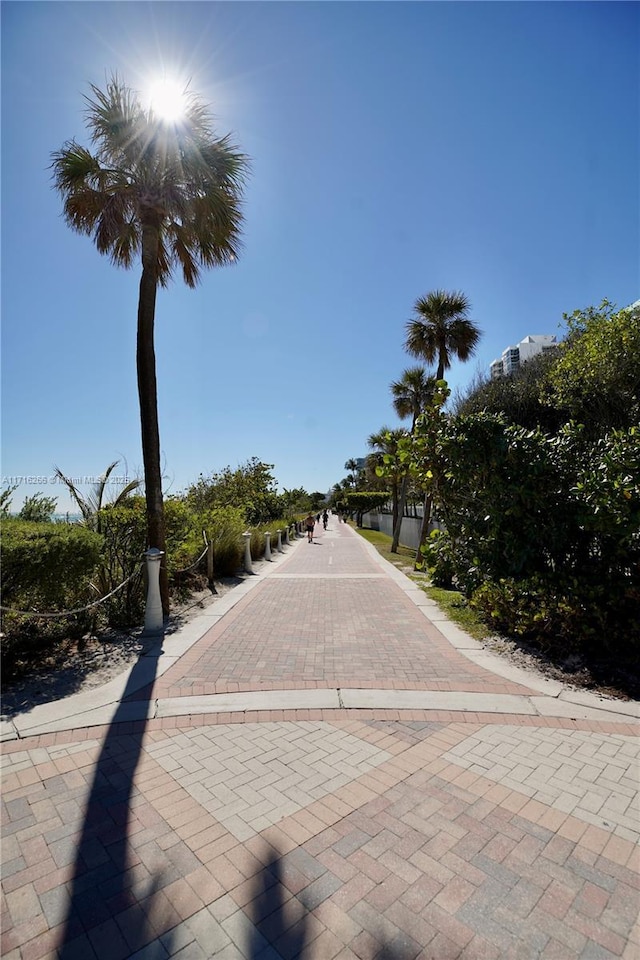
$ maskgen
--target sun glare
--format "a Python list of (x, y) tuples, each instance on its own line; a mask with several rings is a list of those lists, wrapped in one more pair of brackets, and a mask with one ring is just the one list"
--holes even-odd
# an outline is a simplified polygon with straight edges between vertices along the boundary
[(186, 89), (183, 83), (171, 78), (166, 77), (152, 81), (149, 85), (146, 99), (150, 108), (156, 116), (166, 123), (177, 123), (184, 115), (187, 103)]

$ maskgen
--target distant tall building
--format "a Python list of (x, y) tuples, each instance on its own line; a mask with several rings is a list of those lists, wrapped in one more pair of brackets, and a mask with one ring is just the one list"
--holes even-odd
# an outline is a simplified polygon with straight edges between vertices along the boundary
[(511, 374), (523, 364), (535, 356), (557, 346), (556, 335), (528, 335), (516, 345), (507, 347), (503, 352), (501, 358), (493, 361), (490, 365), (491, 380)]

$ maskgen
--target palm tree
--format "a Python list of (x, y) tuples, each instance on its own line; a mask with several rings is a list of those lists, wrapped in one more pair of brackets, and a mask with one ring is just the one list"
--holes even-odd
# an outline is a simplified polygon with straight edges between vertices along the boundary
[[(76, 487), (72, 479), (63, 474), (59, 468), (55, 467), (55, 474), (59, 481), (66, 485), (82, 516), (82, 523), (89, 528), (99, 533), (102, 533), (101, 512), (106, 505), (105, 500), (105, 492), (109, 477), (120, 461), (114, 461), (107, 468), (88, 496), (83, 496)], [(142, 482), (138, 479), (134, 479), (124, 486), (117, 496), (110, 501), (111, 506), (119, 506), (127, 499), (132, 492), (140, 487)]]
[[(442, 380), (445, 372), (451, 365), (452, 357), (465, 361), (473, 355), (481, 335), (480, 329), (468, 317), (470, 302), (464, 293), (435, 290), (418, 299), (414, 306), (415, 317), (407, 322), (405, 348), (409, 354), (432, 364), (437, 363), (436, 381)], [(425, 496), (423, 519), (416, 562), (420, 560), (422, 546), (426, 540), (431, 513), (432, 495)]]
[[(392, 382), (390, 387), (393, 398), (393, 408), (401, 420), (412, 416), (411, 433), (413, 432), (417, 418), (433, 396), (435, 388), (435, 377), (427, 376), (425, 370), (421, 365), (405, 370), (400, 380)], [(409, 476), (407, 472), (403, 477), (400, 491), (397, 522), (394, 526), (391, 551), (397, 553), (408, 488)]]
[[(241, 197), (249, 160), (225, 137), (216, 136), (206, 105), (195, 94), (185, 94), (184, 115), (178, 123), (165, 123), (142, 105), (137, 95), (114, 76), (103, 91), (91, 84), (92, 97), (86, 96), (86, 118), (94, 152), (71, 140), (51, 156), (55, 188), (62, 194), (65, 220), (75, 231), (92, 236), (98, 250), (118, 266), (131, 267), (139, 254), (142, 267), (138, 304), (136, 356), (149, 546), (165, 550), (165, 540), (154, 342), (155, 303), (158, 286), (166, 287), (175, 268), (181, 271), (186, 285), (196, 287), (202, 268), (231, 263), (237, 258), (241, 222)], [(161, 586), (163, 609), (168, 613), (169, 597), (166, 567), (163, 563)]]
[(417, 300), (414, 306), (415, 317), (407, 322), (405, 348), (408, 353), (431, 364), (437, 363), (436, 380), (442, 380), (445, 372), (451, 365), (451, 357), (464, 361), (472, 357), (482, 332), (467, 316), (470, 309), (470, 302), (462, 292), (450, 292), (436, 290)]
[(344, 463), (344, 468), (350, 472), (346, 479), (354, 489), (357, 489), (359, 474), (358, 463), (355, 458), (351, 458)]
[[(378, 431), (370, 435), (367, 441), (369, 446), (374, 452), (366, 459), (375, 466), (382, 465), (384, 456), (395, 458), (397, 454), (399, 441), (406, 435), (406, 431), (400, 428), (392, 430), (385, 426)], [(392, 522), (394, 530), (398, 522), (399, 488), (401, 473), (401, 468), (398, 462), (392, 462), (390, 471), (389, 476), (391, 482), (392, 504)]]

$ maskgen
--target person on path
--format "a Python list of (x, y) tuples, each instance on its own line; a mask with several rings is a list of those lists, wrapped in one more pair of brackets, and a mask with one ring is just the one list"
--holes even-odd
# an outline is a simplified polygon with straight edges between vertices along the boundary
[(325, 510), (322, 515), (323, 525), (324, 530), (326, 531), (328, 523), (328, 513), (326, 509)]
[(307, 533), (308, 542), (313, 543), (313, 534), (315, 522), (314, 516), (310, 512), (305, 520), (305, 524)]

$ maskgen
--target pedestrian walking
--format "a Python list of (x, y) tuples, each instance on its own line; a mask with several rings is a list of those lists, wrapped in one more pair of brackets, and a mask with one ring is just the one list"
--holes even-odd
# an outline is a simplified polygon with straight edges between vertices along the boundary
[(307, 533), (307, 538), (309, 543), (313, 543), (313, 534), (315, 522), (314, 516), (310, 512), (305, 519), (305, 525)]

